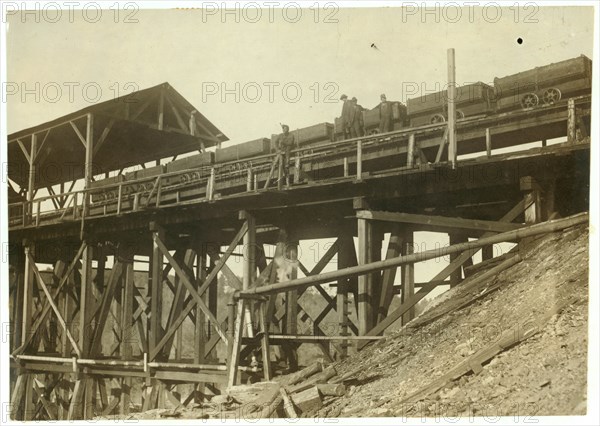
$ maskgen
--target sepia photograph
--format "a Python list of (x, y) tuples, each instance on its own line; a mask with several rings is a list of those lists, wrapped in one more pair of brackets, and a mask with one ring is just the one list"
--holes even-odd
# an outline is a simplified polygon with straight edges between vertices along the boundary
[(598, 238), (598, 149), (590, 144), (599, 135), (598, 2), (528, 1), (83, 1), (1, 1), (0, 206), (1, 423), (13, 424), (304, 424), (598, 424), (599, 369)]

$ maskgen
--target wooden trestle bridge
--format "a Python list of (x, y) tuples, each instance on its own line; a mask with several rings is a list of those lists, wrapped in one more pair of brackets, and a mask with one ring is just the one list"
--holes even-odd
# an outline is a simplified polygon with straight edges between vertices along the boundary
[[(137, 103), (111, 101), (9, 136), (9, 177), (25, 190), (8, 206), (11, 274), (11, 417), (19, 419), (79, 419), (130, 411), (134, 402), (144, 410), (158, 407), (166, 398), (175, 404), (186, 404), (252, 376), (268, 378), (274, 374), (273, 355), (277, 349), (291, 370), (297, 368), (297, 346), (315, 343), (325, 357), (340, 358), (378, 338), (394, 321), (411, 321), (416, 303), (438, 286), (458, 283), (479, 249), (485, 262), (493, 258), (493, 243), (516, 241), (539, 231), (526, 225), (556, 219), (560, 228), (563, 218), (588, 211), (590, 152), (589, 134), (590, 96), (584, 96), (540, 107), (489, 116), (473, 117), (456, 121), (457, 163), (447, 162), (448, 126), (444, 123), (304, 147), (293, 152), (292, 182), (288, 187), (272, 173), (275, 154), (194, 169), (194, 179), (178, 179), (190, 170), (139, 179), (145, 190), (126, 194), (120, 182), (112, 186), (114, 198), (96, 197), (108, 188), (92, 186), (93, 176), (219, 144), (228, 140), (167, 84), (139, 92)], [(413, 253), (413, 235), (420, 230), (449, 233), (451, 246), (444, 251)], [(297, 252), (300, 240), (335, 238), (312, 269), (307, 270)], [(429, 282), (415, 283), (414, 263), (449, 254), (451, 262)], [(323, 297), (323, 310), (317, 316), (298, 299), (311, 286)], [(193, 357), (182, 357), (182, 325), (194, 323)], [(243, 245), (243, 274), (240, 280), (227, 264)], [(226, 303), (217, 297), (220, 272), (234, 291)], [(134, 262), (148, 263), (143, 280), (134, 280)], [(333, 311), (338, 319), (334, 330), (321, 324)], [(400, 308), (389, 310), (394, 293), (402, 297)], [(385, 233), (391, 233), (384, 258), (380, 257)], [(313, 333), (299, 333), (299, 324), (308, 321)], [(349, 314), (351, 299), (356, 305), (356, 323)], [(275, 256), (267, 256), (266, 245), (275, 245)], [(336, 260), (338, 271), (322, 272)], [(548, 140), (562, 137), (564, 143), (546, 144)], [(335, 294), (320, 287), (334, 283)], [(401, 286), (394, 285), (399, 271)], [(84, 188), (75, 189), (78, 178)], [(574, 216), (579, 222), (588, 216)]]

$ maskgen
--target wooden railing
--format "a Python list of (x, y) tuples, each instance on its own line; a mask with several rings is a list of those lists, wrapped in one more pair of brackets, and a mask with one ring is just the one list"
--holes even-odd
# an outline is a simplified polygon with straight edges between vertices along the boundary
[[(31, 201), (9, 204), (9, 228), (14, 229), (40, 226), (46, 221), (82, 221), (89, 217), (98, 217), (116, 215), (148, 208), (160, 208), (164, 203), (166, 193), (171, 195), (169, 201), (179, 202), (179, 191), (194, 188), (196, 192), (193, 198), (185, 201), (214, 201), (217, 196), (217, 184), (235, 194), (270, 189), (274, 165), (278, 164), (277, 187), (281, 190), (282, 174), (282, 153), (272, 153), (251, 158), (204, 166), (193, 169), (167, 173), (90, 188), (39, 197)], [(405, 164), (396, 164), (395, 168), (415, 168), (418, 149), (417, 137), (427, 135), (441, 135), (436, 162), (440, 161), (442, 152), (447, 141), (445, 136), (446, 123), (439, 123), (419, 127), (402, 129), (395, 131), (294, 149), (290, 156), (294, 162), (293, 180), (297, 183), (300, 179), (302, 165), (334, 158), (340, 159), (344, 178), (360, 181), (364, 178), (364, 155), (366, 150), (388, 146), (401, 147), (406, 150)], [(568, 123), (565, 134), (572, 142), (575, 138), (574, 133), (576, 117), (575, 103), (582, 101), (587, 104), (590, 96), (581, 96), (553, 106), (545, 107), (542, 112), (563, 110)], [(490, 126), (485, 126), (481, 117), (459, 119), (459, 126), (464, 127), (484, 125), (481, 136), (485, 138), (484, 156), (490, 157), (492, 152), (492, 139)], [(484, 118), (489, 121), (510, 120), (512, 115), (519, 115), (523, 110)], [(114, 198), (96, 201), (100, 194), (112, 194)], [(355, 172), (351, 177), (350, 168), (354, 162)], [(260, 188), (261, 180), (265, 184)]]

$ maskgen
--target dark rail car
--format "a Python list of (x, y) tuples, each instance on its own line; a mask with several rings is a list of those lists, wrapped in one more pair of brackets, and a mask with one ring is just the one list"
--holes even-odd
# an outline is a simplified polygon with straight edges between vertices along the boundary
[(523, 108), (531, 108), (541, 105), (551, 105), (564, 98), (576, 96), (591, 92), (592, 76), (592, 61), (584, 55), (580, 55), (579, 57), (535, 68), (500, 78), (494, 78), (494, 86), (497, 108), (497, 112)]
[[(455, 103), (457, 119), (461, 119), (467, 117), (481, 115), (486, 115), (494, 112), (494, 91), (492, 87), (481, 82), (461, 86), (457, 86)], [(439, 123), (447, 121), (448, 116), (447, 111), (447, 90), (429, 94), (420, 97), (407, 100), (408, 114), (411, 127), (416, 127), (429, 124)]]

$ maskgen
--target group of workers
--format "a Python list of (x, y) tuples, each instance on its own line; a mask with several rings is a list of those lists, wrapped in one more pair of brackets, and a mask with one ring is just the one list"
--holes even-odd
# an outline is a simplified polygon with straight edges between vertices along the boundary
[[(345, 139), (360, 137), (365, 135), (365, 130), (363, 114), (364, 108), (358, 104), (356, 96), (349, 100), (347, 95), (343, 94), (340, 99), (343, 103), (341, 118), (342, 129)], [(393, 118), (392, 103), (388, 102), (385, 94), (381, 94), (380, 99), (380, 103), (376, 108), (379, 114), (379, 133), (388, 132), (392, 130), (392, 122)]]
[[(343, 103), (341, 117), (341, 122), (344, 139), (360, 137), (365, 135), (365, 130), (363, 114), (364, 108), (358, 104), (356, 96), (349, 100), (347, 95), (343, 94), (340, 99)], [(291, 150), (295, 148), (296, 142), (294, 136), (289, 130), (288, 124), (281, 124), (282, 132), (276, 139), (276, 148), (279, 154), (280, 161), (282, 162), (285, 176), (287, 181), (289, 175), (290, 159)], [(381, 94), (379, 104), (376, 108), (379, 113), (379, 133), (388, 132), (392, 130), (393, 113), (392, 108), (392, 103), (386, 100), (386, 94)]]

